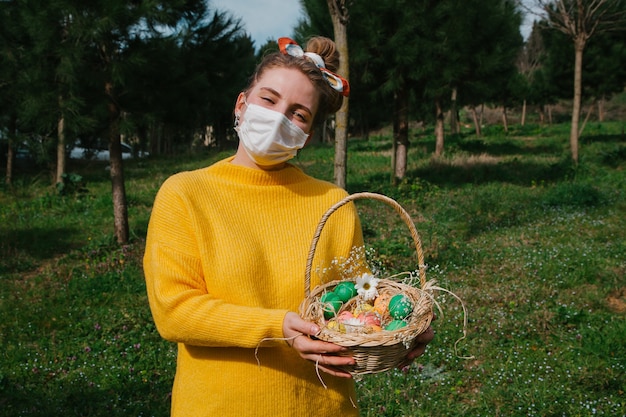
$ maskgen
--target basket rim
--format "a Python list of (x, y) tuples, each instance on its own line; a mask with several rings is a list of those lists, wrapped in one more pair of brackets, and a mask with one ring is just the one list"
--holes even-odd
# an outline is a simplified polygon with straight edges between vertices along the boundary
[[(404, 328), (393, 330), (387, 330), (383, 332), (349, 334), (322, 327), (322, 331), (318, 337), (323, 340), (344, 346), (354, 347), (359, 346), (363, 347), (385, 345), (391, 345), (413, 339), (425, 329), (424, 322), (428, 325), (432, 321), (434, 301), (430, 289), (431, 285), (435, 285), (434, 281), (427, 283), (425, 288), (418, 288), (405, 283), (382, 278), (382, 281), (388, 285), (408, 294), (415, 303), (415, 308), (420, 307), (420, 314), (414, 315)], [(317, 296), (346, 280), (334, 280), (316, 287), (312, 294), (303, 300), (300, 307), (301, 316), (319, 323), (321, 317), (314, 317), (313, 311)]]
[(418, 271), (421, 287), (424, 288), (427, 282), (426, 280), (424, 256), (421, 239), (410, 215), (397, 201), (383, 194), (368, 192), (361, 192), (348, 195), (328, 209), (321, 218), (314, 233), (308, 254), (305, 271), (304, 293), (306, 298), (310, 297), (311, 289), (311, 279), (312, 265), (317, 245), (324, 227), (329, 217), (340, 208), (345, 205), (356, 200), (363, 199), (371, 199), (383, 202), (393, 208), (396, 213), (400, 216), (409, 230), (415, 248), (418, 264), (417, 272)]

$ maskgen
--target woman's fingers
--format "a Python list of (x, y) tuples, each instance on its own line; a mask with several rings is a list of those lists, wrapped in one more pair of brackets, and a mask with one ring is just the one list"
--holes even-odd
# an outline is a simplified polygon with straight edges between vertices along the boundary
[(339, 355), (348, 352), (347, 348), (331, 343), (313, 339), (308, 336), (303, 334), (298, 334), (290, 341), (290, 345), (299, 353), (302, 358), (315, 363), (319, 370), (338, 377), (351, 378), (351, 374), (337, 367), (355, 365), (355, 360), (349, 355)]
[(411, 361), (422, 355), (425, 351), (427, 345), (432, 341), (434, 337), (434, 333), (433, 328), (429, 326), (424, 332), (416, 337), (414, 341), (413, 348), (406, 357)]

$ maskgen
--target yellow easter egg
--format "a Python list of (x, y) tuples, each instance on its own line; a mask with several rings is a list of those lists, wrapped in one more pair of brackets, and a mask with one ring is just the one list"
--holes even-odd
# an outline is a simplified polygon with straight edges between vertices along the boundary
[(354, 316), (357, 316), (362, 313), (366, 313), (372, 311), (375, 307), (370, 304), (366, 303), (362, 303), (362, 304), (357, 305), (353, 312), (352, 312)]
[(345, 333), (345, 326), (341, 323), (338, 322), (334, 320), (332, 320), (327, 323), (327, 327), (330, 331), (331, 330), (338, 332)]

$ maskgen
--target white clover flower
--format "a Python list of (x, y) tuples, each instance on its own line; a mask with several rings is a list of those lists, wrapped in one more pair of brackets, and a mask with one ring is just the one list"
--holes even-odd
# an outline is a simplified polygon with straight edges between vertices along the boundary
[(356, 279), (356, 283), (355, 287), (359, 296), (360, 296), (367, 301), (375, 299), (378, 296), (377, 287), (379, 280), (369, 273), (365, 273)]

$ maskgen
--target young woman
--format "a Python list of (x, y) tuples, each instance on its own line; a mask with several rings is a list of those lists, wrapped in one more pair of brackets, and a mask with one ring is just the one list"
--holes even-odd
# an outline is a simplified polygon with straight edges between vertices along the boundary
[[(347, 195), (345, 191), (329, 183), (312, 178), (288, 162), (306, 143), (314, 126), (339, 109), (349, 90), (348, 83), (334, 72), (339, 62), (334, 42), (317, 36), (309, 41), (305, 52), (291, 40), (280, 38), (281, 51), (267, 56), (259, 65), (248, 87), (237, 98), (234, 113), (240, 144), (235, 155), (206, 168), (177, 174), (168, 179), (158, 192), (149, 224), (144, 265), (150, 307), (158, 330), (165, 339), (178, 343), (177, 367), (172, 396), (172, 416), (359, 416), (352, 376), (336, 367), (353, 363), (352, 357), (336, 355), (343, 347), (310, 338), (320, 331), (316, 324), (302, 320), (296, 312), (304, 296), (305, 264), (315, 228), (325, 211)], [(360, 224), (354, 206), (348, 204), (329, 218), (316, 250), (314, 265), (322, 267), (339, 258), (348, 256), (353, 247), (363, 246)], [(422, 353), (433, 335), (431, 330), (421, 337), (421, 343), (407, 357), (407, 364)], [(312, 276), (312, 286), (319, 284), (319, 277)]]

